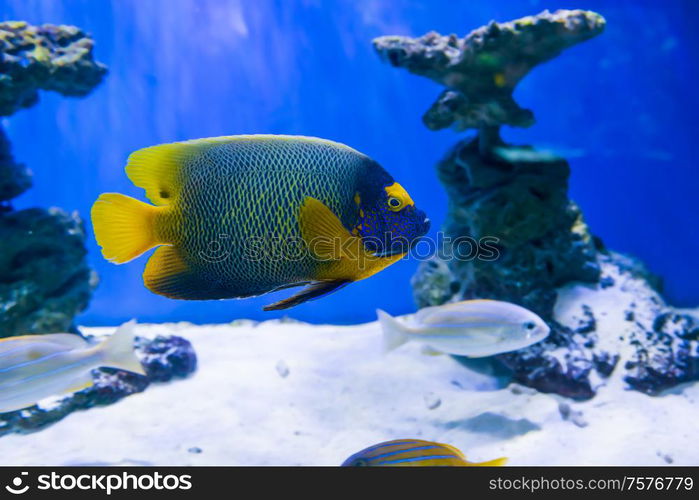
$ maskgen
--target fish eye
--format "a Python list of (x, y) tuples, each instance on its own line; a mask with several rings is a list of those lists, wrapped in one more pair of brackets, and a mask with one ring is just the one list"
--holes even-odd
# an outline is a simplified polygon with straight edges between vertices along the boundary
[(353, 467), (364, 467), (368, 466), (368, 462), (366, 460), (362, 459), (356, 459), (352, 464)]
[(532, 330), (536, 328), (536, 324), (534, 322), (528, 321), (530, 322), (525, 322), (523, 325), (525, 329), (530, 330)]
[(390, 209), (396, 211), (403, 207), (403, 202), (397, 198), (393, 197), (389, 197), (388, 200), (388, 205)]

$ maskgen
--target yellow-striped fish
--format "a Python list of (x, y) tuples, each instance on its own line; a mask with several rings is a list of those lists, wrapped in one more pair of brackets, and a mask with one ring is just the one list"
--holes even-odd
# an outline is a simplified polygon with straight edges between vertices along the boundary
[(507, 457), (484, 462), (469, 462), (460, 450), (451, 445), (416, 439), (400, 439), (385, 442), (366, 448), (354, 454), (342, 463), (342, 466), (397, 466), (404, 467), (427, 466), (454, 466), (458, 467), (471, 466), (501, 466), (507, 462)]
[(390, 351), (409, 341), (420, 341), (432, 350), (437, 352), (472, 357), (483, 357), (521, 349), (540, 341), (548, 336), (550, 328), (539, 316), (525, 308), (511, 303), (492, 300), (470, 300), (423, 308), (410, 320), (403, 322), (380, 310), (376, 311), (384, 334), (384, 351)]
[(54, 395), (76, 392), (91, 386), (93, 382), (91, 370), (100, 367), (110, 367), (145, 375), (142, 365), (135, 355), (133, 346), (135, 321), (123, 325), (111, 336), (99, 345), (91, 346), (80, 336), (66, 333), (22, 336), (0, 339), (0, 413), (15, 411), (35, 404), (42, 399)]
[(144, 189), (153, 206), (117, 193), (103, 193), (93, 206), (91, 214), (96, 238), (105, 259), (118, 264), (128, 262), (151, 248), (159, 247), (148, 261), (143, 277), (147, 289), (170, 298), (196, 300), (249, 297), (288, 287), (308, 285), (303, 291), (264, 309), (284, 309), (330, 293), (351, 282), (367, 278), (400, 259), (429, 228), (429, 221), (404, 189), (377, 162), (347, 146), (322, 139), (290, 136), (255, 135), (211, 138), (149, 147), (131, 154), (125, 171), (135, 185)]

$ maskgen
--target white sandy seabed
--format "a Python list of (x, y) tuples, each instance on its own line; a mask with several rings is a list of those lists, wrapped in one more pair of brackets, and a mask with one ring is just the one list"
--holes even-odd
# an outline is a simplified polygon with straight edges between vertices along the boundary
[[(424, 355), (419, 345), (408, 344), (387, 355), (380, 353), (380, 327), (375, 323), (345, 327), (312, 325), (292, 322), (269, 321), (263, 323), (241, 322), (229, 325), (198, 326), (187, 324), (139, 325), (138, 335), (177, 334), (191, 340), (199, 358), (199, 370), (186, 380), (152, 386), (113, 405), (74, 413), (47, 429), (28, 435), (10, 435), (0, 438), (0, 464), (90, 465), (94, 464), (175, 465), (338, 465), (351, 454), (369, 445), (396, 438), (419, 438), (449, 443), (461, 449), (470, 460), (481, 461), (507, 455), (511, 465), (674, 464), (699, 464), (699, 447), (694, 446), (699, 410), (699, 384), (687, 384), (656, 398), (625, 389), (617, 377), (588, 402), (576, 402), (508, 383), (480, 368), (468, 368), (452, 357)], [(114, 329), (94, 328), (85, 330), (92, 334), (111, 333)]]

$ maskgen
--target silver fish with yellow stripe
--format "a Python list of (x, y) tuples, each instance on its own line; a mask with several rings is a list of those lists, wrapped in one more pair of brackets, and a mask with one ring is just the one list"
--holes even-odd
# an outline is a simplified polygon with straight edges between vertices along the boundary
[(0, 413), (14, 411), (31, 406), (43, 399), (55, 395), (76, 392), (91, 386), (93, 382), (91, 371), (99, 367), (110, 367), (145, 375), (142, 365), (134, 353), (134, 321), (123, 325), (111, 336), (100, 344), (91, 346), (81, 336), (65, 333), (21, 336), (0, 339)]
[(550, 331), (549, 326), (536, 314), (521, 306), (507, 302), (491, 300), (470, 300), (424, 308), (418, 311), (412, 319), (401, 321), (380, 310), (376, 311), (384, 333), (384, 351), (390, 351), (410, 341), (421, 342), (434, 352), (473, 357), (484, 357), (525, 348), (546, 338)]
[(462, 452), (452, 445), (416, 439), (398, 439), (377, 444), (364, 449), (354, 454), (342, 463), (342, 466), (351, 467), (418, 467), (423, 466), (439, 467), (450, 466), (454, 467), (477, 466), (498, 466), (503, 465), (507, 462), (507, 458), (500, 458), (484, 462), (469, 462)]

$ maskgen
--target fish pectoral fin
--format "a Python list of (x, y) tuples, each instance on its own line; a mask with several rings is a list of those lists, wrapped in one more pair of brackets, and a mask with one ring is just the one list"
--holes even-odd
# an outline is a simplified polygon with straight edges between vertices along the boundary
[(277, 287), (270, 291), (274, 292), (296, 287), (303, 286), (307, 285), (311, 283), (310, 281), (301, 281), (303, 282), (298, 282), (286, 284)]
[(296, 294), (292, 296), (269, 305), (265, 306), (263, 310), (267, 311), (287, 309), (293, 307), (310, 300), (314, 300), (338, 290), (351, 282), (348, 280), (333, 280), (329, 281), (320, 281), (312, 283)]
[(229, 298), (229, 294), (215, 283), (207, 280), (196, 273), (183, 258), (179, 250), (173, 246), (161, 246), (153, 254), (147, 262), (143, 275), (143, 280), (146, 287), (154, 293), (174, 299), (189, 300), (205, 300)]
[(323, 260), (336, 260), (347, 256), (346, 254), (360, 248), (361, 240), (357, 237), (352, 235), (343, 225), (339, 218), (323, 202), (311, 197), (306, 197), (300, 209), (299, 220), (301, 236), (312, 254), (316, 257)]

